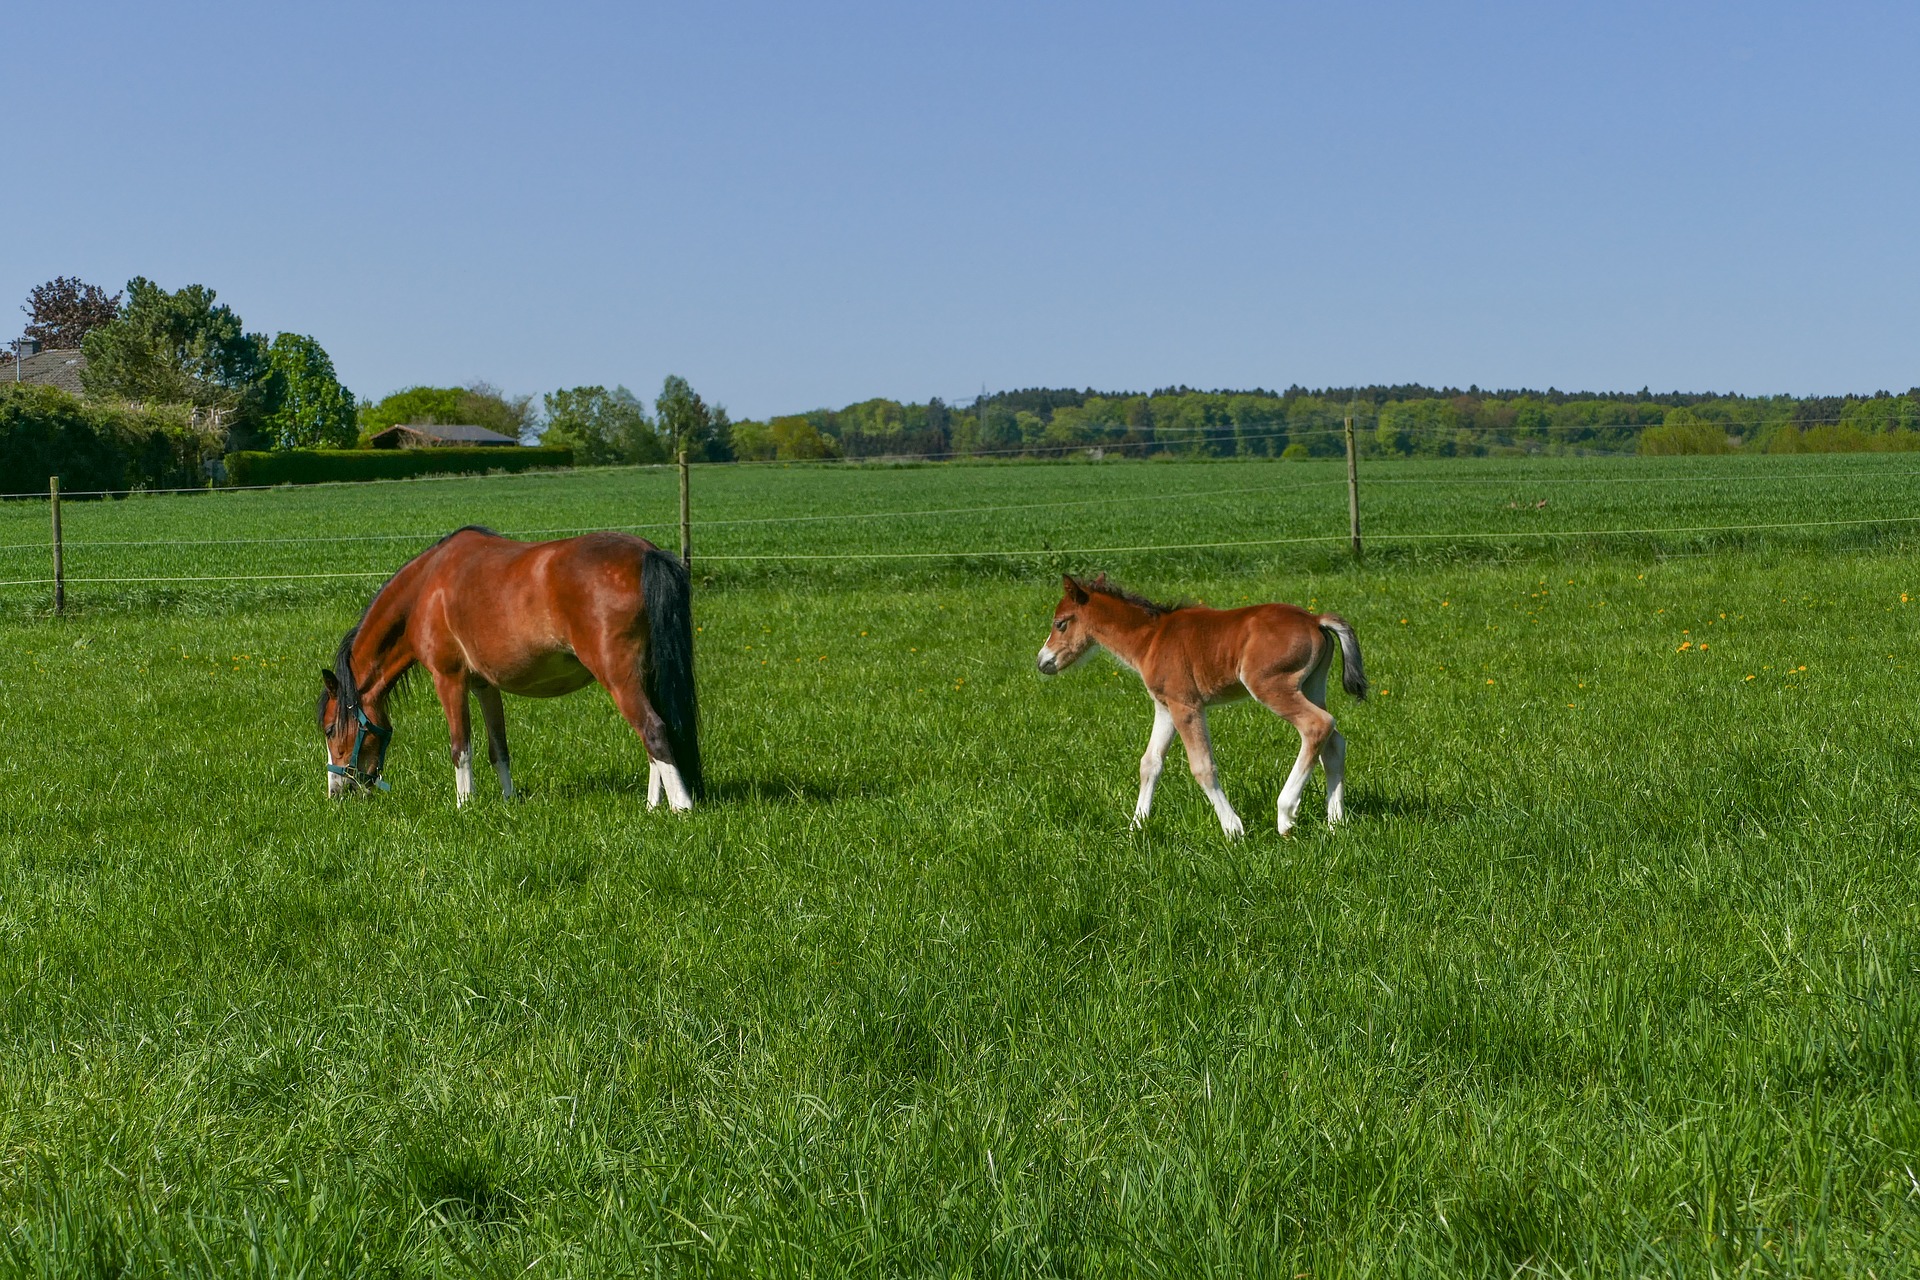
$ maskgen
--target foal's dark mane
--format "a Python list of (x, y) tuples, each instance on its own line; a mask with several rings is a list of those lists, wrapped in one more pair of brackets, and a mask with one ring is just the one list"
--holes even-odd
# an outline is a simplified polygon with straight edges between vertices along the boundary
[[(333, 669), (341, 690), (336, 709), (336, 717), (342, 721), (353, 715), (360, 704), (360, 691), (351, 665), (352, 651), (359, 633), (374, 605), (392, 582), (409, 567), (438, 549), (460, 533), (471, 531), (501, 537), (494, 529), (477, 525), (467, 525), (453, 531), (408, 560), (383, 582), (371, 596), (360, 617), (342, 638), (334, 656)], [(390, 688), (396, 691), (405, 684), (416, 666), (410, 663), (397, 674)], [(320, 702), (320, 712), (323, 716), (327, 694), (323, 691)], [(403, 628), (406, 621), (403, 617), (398, 625)]]
[(1103, 572), (1093, 580), (1081, 584), (1086, 590), (1120, 600), (1144, 610), (1153, 618), (1188, 608), (1185, 602), (1168, 603), (1155, 602), (1108, 581)]

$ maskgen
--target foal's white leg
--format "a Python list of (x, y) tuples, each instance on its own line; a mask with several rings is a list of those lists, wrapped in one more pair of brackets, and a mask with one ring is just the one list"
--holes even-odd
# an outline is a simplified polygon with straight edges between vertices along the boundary
[[(685, 811), (692, 809), (692, 798), (681, 774), (677, 767), (667, 762), (650, 760), (652, 774), (664, 788), (669, 807), (674, 811)], [(650, 780), (650, 795), (653, 785)]]
[(1165, 757), (1175, 733), (1175, 724), (1171, 711), (1156, 700), (1154, 704), (1154, 717), (1149, 743), (1140, 763), (1140, 789), (1131, 824), (1137, 828), (1143, 825), (1149, 814), (1156, 785), (1163, 769)]
[(1213, 760), (1209, 733), (1204, 708), (1191, 708), (1175, 719), (1187, 753), (1192, 774), (1213, 806), (1226, 836), (1236, 839), (1244, 835), (1244, 826), (1221, 787)]
[(1279, 834), (1286, 836), (1294, 826), (1307, 782), (1310, 778), (1315, 760), (1315, 753), (1303, 735), (1300, 751), (1279, 795), (1277, 807), (1277, 826)]
[(662, 782), (658, 764), (650, 758), (648, 774), (648, 794), (647, 805), (649, 809), (657, 808), (660, 803), (662, 795)]
[[(1281, 790), (1277, 805), (1277, 829), (1285, 836), (1295, 824), (1306, 786), (1317, 758), (1327, 769), (1329, 824), (1340, 821), (1341, 804), (1338, 779), (1343, 761), (1343, 742), (1333, 728), (1331, 717), (1326, 718), (1327, 732), (1317, 751), (1299, 716), (1289, 715), (1289, 719), (1301, 733), (1301, 747), (1295, 763)], [(1300, 685), (1300, 694), (1321, 713), (1325, 711), (1327, 682), (1334, 650), (1330, 643)], [(1328, 745), (1335, 740), (1342, 741), (1342, 748), (1337, 750)], [(1274, 709), (1285, 714), (1283, 702)]]
[(1321, 761), (1325, 771), (1327, 790), (1327, 821), (1330, 829), (1342, 822), (1345, 818), (1343, 801), (1345, 744), (1344, 736), (1336, 730), (1330, 733), (1321, 753)]

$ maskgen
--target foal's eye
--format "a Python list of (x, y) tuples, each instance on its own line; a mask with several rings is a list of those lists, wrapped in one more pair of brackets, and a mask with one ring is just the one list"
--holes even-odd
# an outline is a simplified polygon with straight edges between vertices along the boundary
[(1055, 631), (1063, 632), (1067, 629), (1068, 623), (1068, 619), (1061, 619), (1056, 621), (1055, 626)]

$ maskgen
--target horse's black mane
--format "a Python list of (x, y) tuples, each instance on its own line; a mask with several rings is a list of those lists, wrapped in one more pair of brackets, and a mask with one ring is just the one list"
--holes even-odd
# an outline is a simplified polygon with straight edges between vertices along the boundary
[[(340, 723), (354, 715), (360, 704), (359, 688), (351, 664), (352, 650), (360, 630), (372, 608), (386, 588), (408, 567), (440, 547), (460, 533), (471, 531), (501, 537), (494, 529), (478, 525), (466, 525), (453, 531), (405, 562), (373, 593), (359, 618), (342, 638), (333, 660), (333, 671), (341, 689), (335, 714)], [(396, 679), (393, 688), (398, 689), (407, 681), (413, 670), (411, 663)], [(320, 700), (318, 714), (324, 721), (327, 692), (323, 690)]]
[(1145, 610), (1152, 617), (1157, 617), (1190, 607), (1184, 602), (1162, 603), (1153, 601), (1109, 582), (1105, 574), (1101, 573), (1093, 581), (1081, 583), (1083, 589), (1115, 598)]

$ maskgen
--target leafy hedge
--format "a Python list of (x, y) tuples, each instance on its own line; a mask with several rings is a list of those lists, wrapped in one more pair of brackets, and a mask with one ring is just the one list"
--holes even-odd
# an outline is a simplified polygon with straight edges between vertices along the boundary
[(572, 449), (548, 447), (436, 447), (392, 450), (290, 450), (233, 452), (225, 456), (227, 483), (237, 486), (301, 484), (407, 478), (431, 474), (458, 474), (562, 468), (573, 466)]
[(0, 382), (0, 493), (43, 493), (50, 476), (59, 475), (64, 491), (86, 491), (192, 487), (207, 484), (206, 463), (218, 457), (219, 435), (194, 424), (186, 408), (172, 407), (145, 410), (81, 399), (53, 387)]

